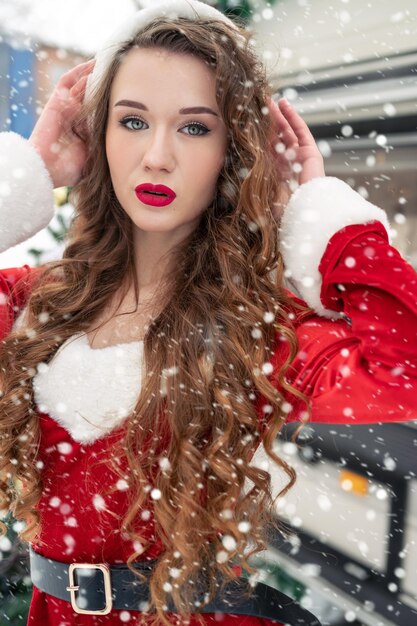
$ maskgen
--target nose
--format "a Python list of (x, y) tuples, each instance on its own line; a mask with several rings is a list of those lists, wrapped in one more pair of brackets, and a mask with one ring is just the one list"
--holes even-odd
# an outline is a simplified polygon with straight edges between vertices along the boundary
[(171, 141), (168, 136), (168, 132), (161, 128), (152, 133), (149, 133), (145, 147), (142, 162), (144, 169), (148, 171), (153, 170), (164, 170), (170, 172), (173, 168), (175, 163), (174, 154), (174, 149)]

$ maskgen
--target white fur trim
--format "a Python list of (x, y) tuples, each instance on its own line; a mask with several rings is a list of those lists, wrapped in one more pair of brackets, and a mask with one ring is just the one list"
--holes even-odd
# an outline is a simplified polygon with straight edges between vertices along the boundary
[(87, 335), (81, 331), (63, 343), (49, 364), (40, 364), (38, 371), (33, 380), (34, 397), (39, 411), (46, 413), (67, 430), (75, 441), (85, 444), (89, 444), (105, 436), (121, 424), (135, 406), (141, 389), (141, 378), (143, 363), (143, 341), (121, 344), (100, 349), (92, 349), (89, 345)]
[(54, 215), (53, 183), (41, 157), (33, 146), (25, 139), (16, 133), (12, 132), (0, 132), (0, 253), (26, 240), (48, 225)]
[(146, 7), (140, 10), (133, 16), (123, 22), (97, 53), (95, 57), (96, 62), (93, 71), (88, 78), (85, 98), (88, 99), (101, 80), (112, 61), (117, 51), (126, 43), (132, 40), (137, 33), (141, 31), (144, 27), (159, 17), (165, 17), (174, 18), (183, 17), (193, 20), (201, 18), (206, 18), (210, 20), (219, 20), (233, 27), (236, 31), (237, 41), (245, 42), (233, 21), (228, 18), (222, 13), (213, 7), (196, 0), (166, 0), (161, 2), (146, 3)]
[(343, 227), (354, 224), (364, 224), (374, 220), (380, 221), (389, 233), (389, 225), (386, 212), (365, 200), (346, 183), (334, 177), (318, 177), (300, 186), (293, 194), (282, 216), (280, 228), (280, 239), (287, 280), (294, 284), (301, 296), (319, 315), (330, 318), (340, 318), (342, 314), (325, 308), (320, 299), (322, 277), (318, 268), (330, 238)]

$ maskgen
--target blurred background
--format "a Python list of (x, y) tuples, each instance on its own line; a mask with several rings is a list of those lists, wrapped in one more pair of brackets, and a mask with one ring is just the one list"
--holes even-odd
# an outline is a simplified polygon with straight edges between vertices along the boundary
[[(206, 2), (233, 16), (239, 16), (253, 32), (255, 47), (266, 66), (275, 98), (286, 96), (309, 125), (323, 155), (327, 174), (343, 179), (369, 201), (388, 211), (393, 244), (417, 269), (417, 11), (415, 0), (274, 0), (213, 0)], [(297, 444), (291, 442), (292, 431), (288, 429), (276, 444), (281, 454), (298, 469), (297, 486), (277, 504), (277, 514), (294, 534), (288, 539), (272, 533), (270, 549), (256, 562), (260, 578), (298, 599), (327, 625), (411, 626), (417, 623), (417, 431), (415, 423), (365, 426), (307, 426)], [(0, 130), (12, 130), (27, 138), (59, 77), (68, 69), (92, 56), (114, 29), (114, 25), (148, 2), (125, 0), (0, 0)], [(8, 536), (0, 539), (0, 624), (25, 624), (31, 589), (27, 571), (26, 549), (15, 541), (18, 523), (10, 519)], [(16, 247), (0, 254), (0, 268), (39, 264), (61, 256), (73, 210), (68, 200), (68, 188), (55, 189), (56, 214), (48, 228)], [(271, 468), (278, 492), (283, 478)], [(265, 462), (259, 449), (258, 462)]]

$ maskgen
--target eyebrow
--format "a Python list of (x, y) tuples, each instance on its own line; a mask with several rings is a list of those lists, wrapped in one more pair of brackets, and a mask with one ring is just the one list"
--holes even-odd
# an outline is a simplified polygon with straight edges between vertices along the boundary
[[(179, 112), (181, 114), (197, 114), (206, 113), (211, 114), (219, 118), (219, 115), (215, 111), (208, 107), (204, 106), (194, 106), (180, 109)], [(143, 110), (148, 112), (148, 108), (142, 103), (136, 101), (123, 99), (117, 102), (114, 106), (126, 106)]]

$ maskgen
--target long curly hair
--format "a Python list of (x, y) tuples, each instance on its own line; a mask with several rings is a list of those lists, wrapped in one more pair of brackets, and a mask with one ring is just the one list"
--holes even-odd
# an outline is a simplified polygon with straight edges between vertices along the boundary
[[(130, 508), (119, 522), (124, 533), (147, 547), (134, 522), (145, 505), (153, 511), (156, 529), (165, 551), (157, 561), (150, 579), (150, 622), (169, 625), (166, 604), (171, 599), (185, 620), (189, 618), (196, 576), (204, 571), (210, 600), (216, 592), (217, 574), (226, 582), (236, 578), (235, 564), (240, 564), (249, 574), (254, 572), (247, 559), (267, 547), (270, 526), (284, 530), (276, 519), (269, 471), (249, 464), (261, 439), (268, 457), (286, 473), (288, 481), (280, 496), (295, 483), (295, 472), (272, 448), (288, 414), (288, 396), (302, 402), (309, 414), (308, 399), (288, 383), (285, 376), (298, 349), (293, 322), (295, 308), (302, 317), (310, 311), (291, 297), (283, 286), (283, 264), (279, 248), (278, 225), (271, 211), (281, 202), (284, 187), (270, 152), (271, 122), (266, 103), (270, 93), (263, 67), (253, 51), (249, 32), (239, 29), (246, 44), (236, 42), (235, 31), (224, 22), (165, 18), (152, 23), (118, 51), (108, 71), (80, 116), (74, 130), (88, 140), (88, 154), (81, 180), (72, 191), (75, 212), (62, 259), (44, 264), (33, 284), (26, 308), (24, 328), (15, 328), (0, 345), (1, 385), (0, 506), (27, 522), (21, 537), (26, 541), (38, 537), (41, 521), (36, 507), (42, 492), (42, 478), (37, 456), (41, 434), (32, 385), (38, 363), (49, 363), (62, 343), (79, 331), (89, 331), (121, 288), (133, 285), (137, 299), (139, 291), (134, 268), (132, 223), (114, 194), (104, 147), (111, 84), (125, 55), (134, 47), (167, 49), (175, 53), (194, 55), (209, 65), (215, 74), (217, 102), (229, 133), (227, 153), (213, 202), (202, 215), (198, 227), (171, 253), (175, 259), (156, 300), (158, 312), (147, 330), (144, 340), (145, 367), (140, 395), (126, 425), (116, 458), (123, 454), (129, 470)], [(273, 382), (268, 375), (268, 365), (278, 340), (286, 340), (289, 354)], [(167, 443), (163, 454), (169, 463), (159, 464), (160, 452), (149, 447), (149, 432)], [(255, 407), (255, 398), (264, 397), (268, 410), (264, 431)], [(142, 485), (151, 483), (162, 495), (151, 502)], [(175, 585), (167, 585), (173, 566), (176, 570)], [(140, 554), (136, 551), (128, 561), (132, 569)]]

